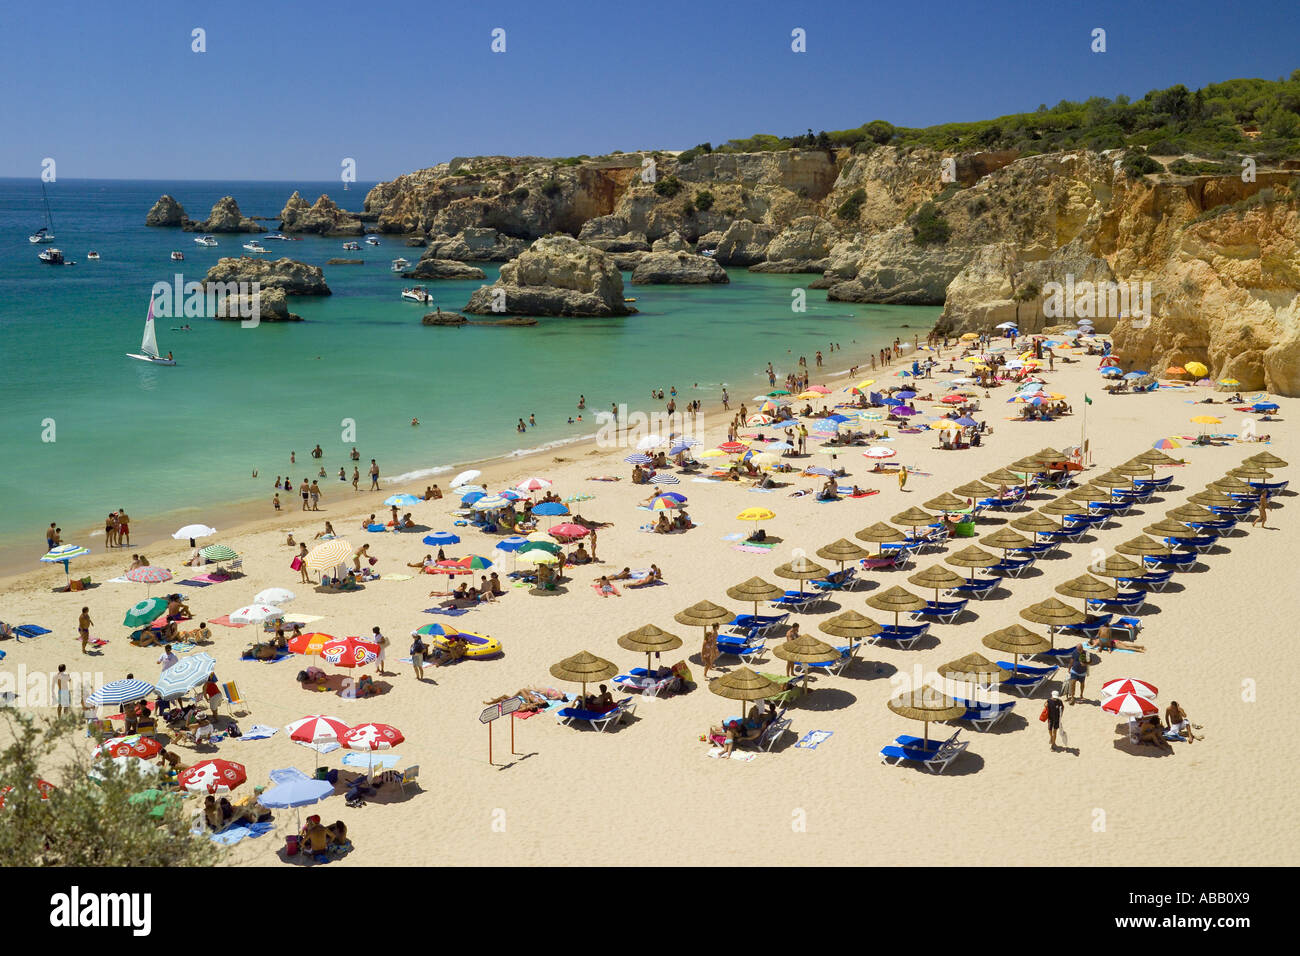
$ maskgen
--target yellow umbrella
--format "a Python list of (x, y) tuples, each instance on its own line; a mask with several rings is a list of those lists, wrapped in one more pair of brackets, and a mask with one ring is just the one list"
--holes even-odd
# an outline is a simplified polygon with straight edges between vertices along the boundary
[(345, 540), (337, 539), (320, 544), (307, 555), (305, 563), (309, 571), (322, 571), (336, 567), (351, 558), (356, 551), (351, 544)]
[(865, 379), (856, 384), (854, 387), (858, 389), (866, 389), (875, 383), (876, 380), (870, 379)]
[(719, 449), (714, 448), (712, 449), (708, 449), (699, 453), (697, 457), (702, 458), (712, 458), (723, 457), (727, 454)]
[(1202, 378), (1208, 375), (1208, 369), (1204, 364), (1194, 361), (1185, 363), (1184, 367), (1188, 373), (1198, 378)]
[(1204, 424), (1222, 424), (1222, 420), (1216, 417), (1207, 415), (1201, 415), (1190, 418), (1191, 423)]
[(757, 533), (757, 527), (758, 523), (764, 520), (769, 520), (775, 517), (774, 512), (765, 508), (755, 507), (747, 509), (736, 516), (737, 520), (746, 521), (754, 521), (756, 526), (755, 533)]
[(972, 341), (978, 339), (978, 334), (971, 332), (967, 332), (969, 333), (964, 333), (961, 337), (961, 341)]
[(805, 391), (796, 396), (797, 399), (810, 400), (816, 400), (824, 397), (821, 393), (812, 391)]
[(517, 554), (517, 561), (524, 563), (537, 565), (546, 564), (554, 564), (560, 561), (559, 556), (543, 550), (538, 549), (531, 551)]
[(962, 426), (951, 420), (944, 420), (930, 423), (928, 427), (934, 430), (961, 430)]

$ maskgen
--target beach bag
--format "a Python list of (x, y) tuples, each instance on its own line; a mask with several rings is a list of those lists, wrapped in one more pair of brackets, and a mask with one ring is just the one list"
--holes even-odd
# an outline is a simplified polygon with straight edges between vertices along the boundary
[(1042, 722), (1046, 722), (1048, 719), (1048, 708), (1046, 704), (1045, 704), (1042, 709), (1039, 716), (1039, 720)]
[(296, 571), (301, 569), (302, 565), (301, 557), (295, 556), (291, 562), (290, 568)]
[(368, 560), (370, 565), (373, 566), (377, 563), (377, 557), (369, 557)]
[(1068, 747), (1068, 736), (1064, 729), (1058, 729), (1057, 736), (1060, 746), (1064, 747)]

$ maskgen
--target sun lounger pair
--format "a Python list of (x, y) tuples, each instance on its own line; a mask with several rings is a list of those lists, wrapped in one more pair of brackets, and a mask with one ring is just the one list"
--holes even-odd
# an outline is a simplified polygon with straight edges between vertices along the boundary
[(993, 573), (1010, 575), (1018, 577), (1035, 563), (1037, 556), (1028, 556), (1021, 558), (1007, 558), (992, 566), (986, 570)]
[(815, 606), (823, 603), (826, 599), (822, 593), (816, 592), (787, 591), (783, 597), (772, 602), (772, 606), (798, 612), (806, 611)]
[(925, 741), (921, 738), (905, 735), (896, 736), (894, 743), (881, 749), (882, 761), (892, 765), (898, 765), (905, 761), (917, 762), (933, 773), (940, 774), (967, 746), (966, 741), (957, 741), (960, 729), (945, 741)]
[(983, 600), (1002, 583), (999, 578), (973, 578), (963, 584), (951, 589), (950, 593), (964, 596), (968, 595)]
[(764, 635), (770, 631), (786, 624), (790, 616), (788, 612), (775, 615), (762, 615), (742, 614), (738, 615), (725, 625), (729, 633), (742, 635), (749, 639), (753, 639)]
[(923, 624), (913, 625), (885, 625), (879, 632), (868, 639), (870, 643), (880, 646), (895, 646), (905, 650), (910, 649), (919, 639), (927, 634), (931, 626), (928, 622)]
[(961, 698), (954, 698), (956, 703), (967, 706), (967, 711), (958, 720), (970, 723), (978, 730), (987, 731), (1011, 713), (1014, 708), (1015, 701), (989, 702), (983, 702)]
[(1159, 490), (1167, 488), (1172, 484), (1173, 478), (1172, 474), (1158, 479), (1135, 479), (1134, 482), (1135, 487), (1142, 488), (1149, 488), (1153, 490)]
[(833, 591), (850, 590), (856, 582), (856, 569), (851, 567), (830, 574), (825, 579), (809, 581), (814, 588), (824, 591)]
[(935, 617), (946, 623), (951, 624), (955, 619), (965, 609), (969, 602), (969, 597), (951, 601), (944, 601), (926, 600), (926, 609), (910, 612), (913, 619), (924, 617)]
[(997, 665), (1005, 671), (1006, 675), (1001, 682), (1002, 686), (1012, 688), (1025, 697), (1030, 697), (1059, 670), (1059, 666), (1038, 667), (1022, 664), (1013, 667), (1013, 662), (997, 661)]
[(1117, 583), (1123, 586), (1151, 590), (1163, 591), (1173, 575), (1172, 569), (1158, 572), (1149, 572), (1139, 578), (1116, 578)]
[[(1197, 563), (1198, 553), (1193, 549), (1192, 551), (1175, 551), (1166, 555), (1143, 555), (1143, 561), (1147, 566), (1164, 567), (1175, 569), (1189, 569)], [(1164, 539), (1164, 544), (1173, 545), (1177, 543), (1178, 539)]]
[(840, 656), (832, 661), (815, 663), (797, 664), (795, 668), (797, 673), (809, 674), (819, 672), (827, 672), (837, 676), (841, 674), (856, 658), (856, 653), (861, 644), (857, 643), (835, 648)]
[(635, 710), (635, 698), (629, 697), (618, 702), (608, 711), (600, 712), (571, 707), (566, 707), (555, 711), (558, 724), (573, 725), (579, 722), (591, 724), (598, 732), (603, 732), (613, 724), (621, 722), (625, 717), (633, 714)]
[(645, 668), (634, 668), (626, 674), (617, 675), (613, 680), (626, 692), (631, 693), (635, 692), (647, 697), (658, 697), (661, 693), (671, 690), (678, 681), (676, 675), (670, 674), (665, 677), (652, 676)]
[(1111, 611), (1122, 611), (1134, 614), (1140, 613), (1145, 605), (1147, 594), (1145, 589), (1129, 591), (1120, 591), (1115, 598), (1090, 600), (1086, 603), (1090, 607)]
[(719, 655), (728, 655), (737, 656), (747, 663), (751, 662), (762, 656), (766, 649), (766, 642), (763, 638), (738, 640), (724, 638), (720, 636), (717, 644)]

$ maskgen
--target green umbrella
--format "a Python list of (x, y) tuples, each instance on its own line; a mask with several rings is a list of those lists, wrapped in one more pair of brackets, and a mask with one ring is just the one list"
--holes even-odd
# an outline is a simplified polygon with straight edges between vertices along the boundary
[(166, 599), (161, 597), (153, 597), (144, 599), (133, 606), (127, 612), (123, 621), (123, 626), (134, 627), (140, 627), (147, 624), (155, 619), (166, 610), (168, 603)]
[(522, 554), (537, 550), (542, 550), (555, 555), (562, 553), (562, 547), (554, 542), (540, 541), (528, 541), (518, 549), (518, 553)]
[(227, 546), (219, 544), (215, 544), (204, 547), (199, 551), (200, 555), (210, 562), (218, 562), (232, 560), (237, 557), (237, 553), (232, 549)]
[(149, 806), (148, 816), (160, 820), (164, 818), (169, 807), (181, 805), (182, 799), (177, 792), (164, 791), (156, 788), (150, 788), (131, 795), (128, 799), (128, 804), (134, 805)]

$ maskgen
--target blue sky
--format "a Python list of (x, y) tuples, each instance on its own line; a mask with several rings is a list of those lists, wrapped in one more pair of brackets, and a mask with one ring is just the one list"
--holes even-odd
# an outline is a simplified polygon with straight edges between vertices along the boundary
[[(42, 157), (55, 157), (60, 178), (331, 180), (345, 157), (355, 157), (360, 181), (383, 179), (457, 156), (495, 153), (561, 156), (643, 148), (679, 148), (762, 132), (781, 134), (850, 127), (877, 118), (908, 126), (984, 118), (1092, 95), (1135, 95), (1180, 82), (1192, 87), (1240, 76), (1280, 77), (1300, 67), (1300, 20), (1293, 2), (1067, 3), (1059, 0), (915, 3), (831, 0), (813, 3), (604, 0), (600, 2), (411, 2), (396, 4), (292, 0), (219, 2), (43, 2), (6, 4), (0, 48), (0, 176), (37, 176)], [(1092, 54), (1089, 35), (1095, 26), (1107, 30), (1107, 53)], [(791, 30), (806, 30), (807, 53), (791, 52)], [(491, 53), (491, 30), (506, 30), (506, 53)], [(205, 29), (207, 52), (192, 53), (191, 30)]]

